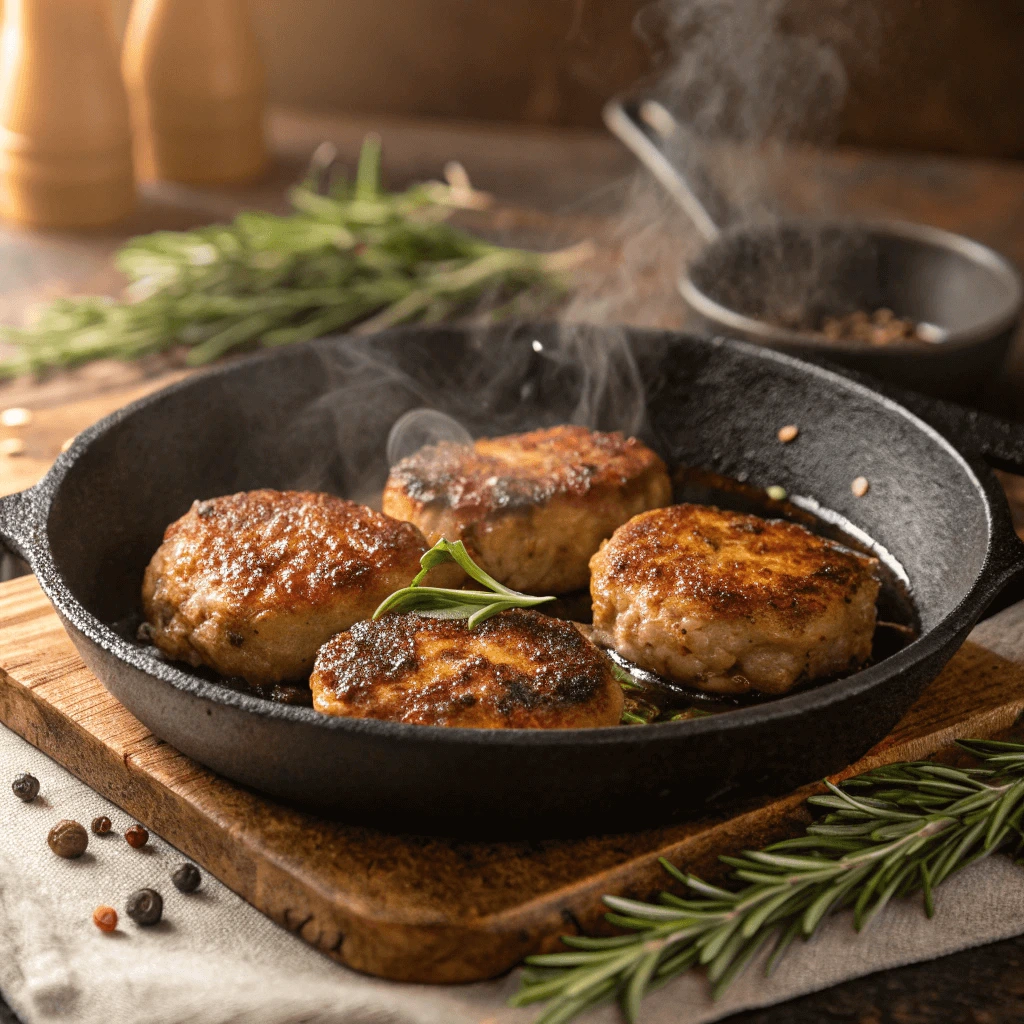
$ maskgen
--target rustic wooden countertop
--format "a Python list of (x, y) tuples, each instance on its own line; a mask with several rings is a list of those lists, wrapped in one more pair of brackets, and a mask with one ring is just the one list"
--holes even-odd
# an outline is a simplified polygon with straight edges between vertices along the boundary
[[(232, 217), (238, 210), (255, 207), (283, 211), (285, 188), (299, 177), (313, 149), (325, 139), (334, 143), (344, 164), (352, 165), (365, 132), (377, 131), (383, 139), (386, 177), (392, 185), (437, 176), (448, 159), (463, 162), (476, 186), (496, 195), (501, 209), (483, 226), (487, 233), (523, 244), (549, 247), (596, 235), (614, 246), (627, 239), (635, 222), (618, 218), (624, 198), (636, 194), (633, 160), (616, 141), (599, 134), (544, 131), (492, 125), (337, 116), (275, 109), (269, 118), (274, 164), (263, 180), (245, 188), (191, 188), (167, 184), (146, 185), (131, 220), (102, 234), (41, 233), (0, 226), (0, 323), (19, 323), (30, 306), (53, 296), (78, 292), (117, 293), (121, 284), (110, 255), (127, 236), (159, 229), (181, 229)], [(860, 216), (894, 216), (931, 223), (972, 236), (998, 249), (1024, 269), (1024, 164), (839, 150), (817, 158), (808, 152), (789, 158), (777, 177), (790, 207)], [(800, 1024), (828, 1021), (915, 1024), (1019, 1021), (1024, 1015), (1024, 986), (1021, 981), (1023, 937), (856, 981), (779, 1006), (730, 1018), (738, 1024)], [(40, 381), (22, 380), (0, 384), (0, 408), (23, 405), (34, 411), (26, 428), (0, 428), (0, 437), (19, 436), (26, 445), (22, 456), (0, 455), (0, 494), (22, 489), (40, 478), (67, 438), (117, 406), (163, 385), (186, 372), (171, 356), (128, 365), (104, 361)], [(1019, 339), (1000, 388), (1002, 406), (1020, 413), (1024, 357)], [(682, 306), (667, 274), (652, 283), (659, 324), (683, 323)], [(679, 231), (678, 221), (645, 190), (638, 203), (648, 227), (664, 212), (662, 231)], [(0, 1024), (12, 1018), (0, 1000)], [(1009, 489), (1024, 496), (1020, 481), (1012, 480)]]

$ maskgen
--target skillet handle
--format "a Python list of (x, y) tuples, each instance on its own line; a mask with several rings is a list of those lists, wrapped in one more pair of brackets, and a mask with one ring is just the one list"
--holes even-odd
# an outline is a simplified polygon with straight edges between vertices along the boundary
[(897, 400), (944, 435), (955, 444), (973, 450), (994, 468), (1018, 475), (1024, 475), (1024, 424), (1007, 421), (983, 412), (911, 392), (898, 392), (886, 389)]
[(0, 497), (0, 582), (33, 572), (34, 555), (40, 530), (39, 509), (34, 488)]
[(707, 168), (697, 154), (697, 143), (691, 131), (671, 114), (667, 108), (651, 97), (612, 98), (602, 111), (605, 124), (641, 161), (665, 190), (678, 204), (706, 241), (714, 241), (720, 229), (736, 219), (735, 212), (712, 180)]
[[(992, 415), (945, 401), (887, 386), (878, 388), (920, 417), (966, 454), (978, 455), (994, 468), (1024, 476), (1024, 425), (1002, 420)], [(989, 560), (983, 572), (990, 603), (996, 600), (1009, 584), (1024, 575), (1024, 544), (1015, 529), (1007, 506), (1003, 506), (1002, 510), (996, 509), (992, 524), (992, 543)], [(1013, 586), (1013, 600), (1021, 600), (1020, 586)]]

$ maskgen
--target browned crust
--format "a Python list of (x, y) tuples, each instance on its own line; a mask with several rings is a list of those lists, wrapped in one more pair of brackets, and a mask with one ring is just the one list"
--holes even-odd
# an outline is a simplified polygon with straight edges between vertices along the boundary
[(173, 574), (177, 581), (191, 580), (191, 586), (212, 588), (240, 614), (272, 607), (285, 612), (320, 606), (340, 593), (359, 594), (373, 587), (376, 574), (406, 567), (414, 573), (427, 543), (418, 528), (346, 499), (323, 493), (262, 489), (195, 502), (188, 513), (167, 528), (162, 545), (147, 572), (147, 584), (156, 584), (150, 577), (162, 570)]
[(638, 440), (615, 433), (596, 432), (581, 426), (563, 425), (516, 435), (476, 440), (471, 448), (447, 442), (426, 447), (392, 467), (384, 497), (401, 495), (414, 504), (450, 509), (469, 519), (482, 519), (546, 503), (558, 496), (581, 498), (596, 490), (619, 490), (651, 472), (668, 472), (659, 456)]
[(590, 562), (596, 622), (599, 604), (620, 588), (630, 592), (645, 591), (650, 595), (685, 596), (690, 611), (719, 619), (737, 619), (770, 613), (780, 625), (799, 626), (806, 618), (824, 613), (832, 603), (849, 598), (873, 573), (877, 561), (816, 536), (800, 525), (700, 505), (682, 504), (642, 513), (620, 527)]
[(322, 712), (342, 716), (385, 719), (415, 724), (484, 728), (572, 728), (619, 724), (624, 698), (604, 656), (571, 624), (527, 610), (509, 610), (470, 630), (463, 620), (444, 620), (412, 614), (386, 616), (380, 620), (361, 622), (329, 641), (319, 652), (310, 682), (314, 695), (314, 706)]

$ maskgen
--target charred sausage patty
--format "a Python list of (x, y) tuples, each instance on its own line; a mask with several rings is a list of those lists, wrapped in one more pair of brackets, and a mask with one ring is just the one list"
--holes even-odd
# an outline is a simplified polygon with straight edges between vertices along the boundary
[(336, 633), (371, 615), (383, 598), (412, 581), (427, 545), (419, 528), (329, 494), (264, 489), (195, 502), (185, 515), (169, 526), (146, 571), (143, 586), (143, 605), (152, 641), (170, 657), (195, 665), (206, 664), (225, 676), (239, 676), (258, 686), (307, 678), (319, 647)]
[(563, 593), (587, 587), (589, 560), (603, 539), (635, 514), (671, 501), (671, 484), (663, 461), (643, 443), (616, 433), (599, 433), (580, 426), (560, 426), (522, 434), (476, 440), (472, 447), (443, 443), (427, 447), (393, 466), (384, 494), (383, 507), (386, 514), (415, 523), (433, 544), (439, 539), (462, 540), (476, 562), (503, 584), (529, 594)]
[(870, 658), (879, 584), (875, 576), (877, 561), (822, 539), (796, 524), (685, 503), (641, 514), (618, 529), (591, 560), (594, 638), (641, 667), (682, 683), (711, 692), (781, 694), (800, 682), (826, 677), (854, 668)]
[(310, 681), (316, 709), (331, 715), (383, 719), (413, 724), (479, 728), (584, 728), (619, 724), (624, 702), (621, 686), (611, 674), (607, 658), (571, 624), (528, 610), (508, 610), (469, 630), (464, 620), (446, 620), (414, 614), (387, 615), (376, 621), (363, 621), (330, 640), (319, 652)]

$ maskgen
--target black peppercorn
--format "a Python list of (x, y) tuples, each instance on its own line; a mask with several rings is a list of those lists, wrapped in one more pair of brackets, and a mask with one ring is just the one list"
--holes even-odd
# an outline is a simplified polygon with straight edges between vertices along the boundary
[(144, 926), (153, 925), (159, 922), (162, 916), (163, 900), (159, 893), (149, 888), (144, 888), (132, 893), (126, 904), (126, 911), (129, 917), (138, 924)]
[(93, 819), (91, 825), (91, 829), (94, 834), (100, 835), (104, 835), (110, 832), (112, 828), (112, 823), (108, 816), (100, 816)]
[(131, 847), (138, 849), (145, 846), (149, 838), (148, 830), (137, 824), (130, 827), (125, 833), (125, 839)]
[(180, 865), (172, 874), (172, 882), (181, 893), (192, 893), (198, 888), (201, 882), (201, 874), (195, 865), (186, 862)]
[(86, 850), (88, 843), (88, 835), (84, 827), (78, 822), (64, 818), (56, 824), (50, 831), (47, 838), (48, 843), (52, 851), (60, 857), (70, 859), (80, 857)]
[(25, 802), (31, 802), (38, 795), (40, 786), (38, 779), (32, 775), (27, 773), (21, 773), (14, 778), (12, 785), (12, 791), (19, 799)]

